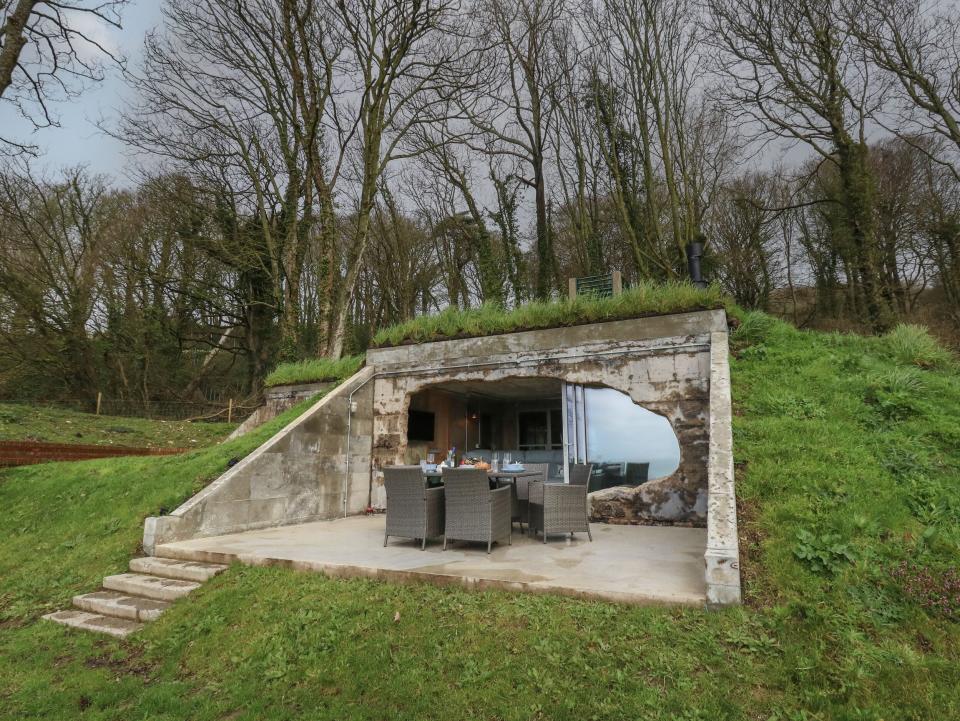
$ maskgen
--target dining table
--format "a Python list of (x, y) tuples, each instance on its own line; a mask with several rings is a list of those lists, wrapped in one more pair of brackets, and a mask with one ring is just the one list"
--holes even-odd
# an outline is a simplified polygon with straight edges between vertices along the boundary
[[(512, 471), (491, 469), (487, 471), (487, 476), (490, 481), (498, 485), (505, 480), (515, 485), (516, 479), (543, 476), (541, 471), (524, 470)], [(442, 470), (438, 468), (437, 470), (423, 471), (425, 477), (429, 486), (434, 487), (442, 485)]]

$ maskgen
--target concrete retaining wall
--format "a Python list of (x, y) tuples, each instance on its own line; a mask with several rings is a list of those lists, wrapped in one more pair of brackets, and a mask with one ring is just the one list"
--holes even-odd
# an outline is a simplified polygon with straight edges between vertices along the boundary
[(708, 605), (716, 606), (741, 603), (741, 589), (732, 432), (732, 404), (727, 333), (713, 333), (711, 340), (710, 403), (711, 407), (710, 426), (710, 444), (708, 466), (708, 483), (707, 548), (705, 556)]
[(307, 399), (324, 392), (335, 386), (335, 382), (320, 382), (291, 385), (285, 385), (268, 388), (264, 393), (264, 403), (258, 408), (225, 439), (230, 440), (241, 436), (275, 418), (283, 412), (303, 400)]
[(327, 395), (275, 436), (169, 515), (146, 519), (143, 544), (146, 552), (152, 553), (155, 545), (174, 541), (326, 519), (363, 511), (368, 504), (370, 489), (370, 454), (372, 438), (372, 369), (364, 368)]

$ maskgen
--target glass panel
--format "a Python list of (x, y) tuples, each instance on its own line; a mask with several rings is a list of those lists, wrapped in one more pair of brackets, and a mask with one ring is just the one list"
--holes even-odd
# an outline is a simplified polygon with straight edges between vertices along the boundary
[(546, 411), (527, 411), (517, 413), (518, 423), (518, 444), (520, 449), (546, 449), (548, 445), (548, 415)]
[(550, 410), (550, 444), (552, 449), (561, 449), (563, 436), (562, 419), (562, 413), (560, 409)]
[(606, 388), (584, 388), (583, 392), (584, 404), (579, 410), (583, 412), (586, 440), (586, 461), (595, 465), (590, 484), (590, 491), (616, 486), (638, 485), (647, 481), (668, 476), (678, 468), (680, 459), (679, 443), (669, 421), (665, 418), (635, 404), (629, 396), (617, 390)]

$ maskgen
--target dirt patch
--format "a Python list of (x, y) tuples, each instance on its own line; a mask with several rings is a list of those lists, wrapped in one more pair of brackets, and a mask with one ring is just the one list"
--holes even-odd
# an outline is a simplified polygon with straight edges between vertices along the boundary
[(125, 644), (125, 655), (121, 658), (114, 657), (105, 652), (99, 655), (88, 657), (83, 664), (90, 669), (107, 669), (119, 675), (135, 676), (145, 679), (150, 677), (153, 670), (153, 665), (143, 659), (143, 650), (137, 646)]

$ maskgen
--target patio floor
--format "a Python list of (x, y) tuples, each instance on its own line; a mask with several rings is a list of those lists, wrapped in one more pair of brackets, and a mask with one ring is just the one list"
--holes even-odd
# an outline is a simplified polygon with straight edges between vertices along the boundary
[(281, 565), (343, 577), (373, 577), (396, 581), (418, 580), (440, 584), (459, 584), (471, 588), (497, 588), (520, 591), (551, 593), (632, 603), (671, 603), (701, 605), (705, 602), (704, 556), (706, 541), (706, 529), (591, 524), (593, 543), (580, 533), (573, 540), (553, 535), (546, 545), (514, 530), (512, 545), (496, 544), (488, 557), (484, 544), (451, 543), (444, 553), (441, 540), (429, 541), (425, 552), (412, 540), (391, 537), (388, 547), (383, 547), (384, 516), (361, 516), (177, 542), (158, 546), (155, 555), (185, 560), (227, 563), (237, 561), (250, 565)]

